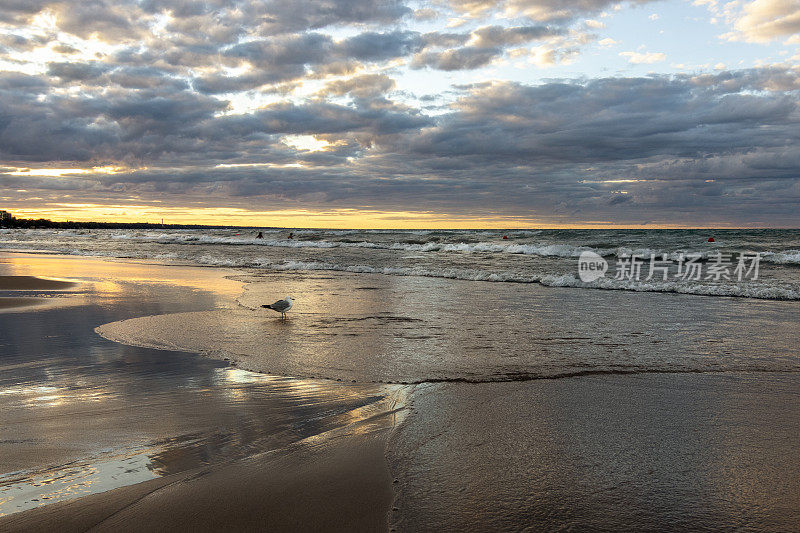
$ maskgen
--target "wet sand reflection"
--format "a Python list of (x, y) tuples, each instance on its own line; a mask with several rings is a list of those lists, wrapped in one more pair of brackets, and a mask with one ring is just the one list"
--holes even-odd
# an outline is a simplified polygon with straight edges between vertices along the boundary
[(255, 374), (190, 354), (136, 348), (107, 341), (94, 333), (94, 327), (110, 321), (142, 315), (235, 307), (234, 297), (241, 291), (241, 283), (221, 278), (219, 269), (172, 267), (81, 258), (59, 258), (20, 254), (4, 255), (0, 275), (42, 276), (78, 281), (82, 304), (68, 308), (51, 308), (0, 315), (0, 423), (0, 516), (47, 504), (272, 449), (365, 420), (389, 408), (383, 404), (396, 393), (397, 388), (281, 378)]

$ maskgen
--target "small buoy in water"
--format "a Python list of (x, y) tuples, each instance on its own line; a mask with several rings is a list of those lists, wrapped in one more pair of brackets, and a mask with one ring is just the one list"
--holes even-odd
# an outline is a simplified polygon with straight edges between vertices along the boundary
[(504, 240), (508, 240), (508, 236), (505, 235), (501, 238)]
[(707, 242), (715, 242), (715, 241), (714, 237), (709, 237)]

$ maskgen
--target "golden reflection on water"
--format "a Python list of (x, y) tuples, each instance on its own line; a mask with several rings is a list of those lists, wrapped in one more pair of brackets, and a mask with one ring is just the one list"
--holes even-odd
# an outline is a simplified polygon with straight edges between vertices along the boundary
[(79, 461), (60, 467), (39, 472), (27, 473), (12, 473), (0, 477), (0, 517), (44, 505), (109, 490), (129, 484), (142, 482), (159, 476), (149, 469), (151, 451), (136, 450), (123, 453), (109, 453), (92, 462)]
[(131, 259), (125, 260), (76, 256), (61, 256), (38, 254), (8, 253), (3, 252), (0, 270), (5, 275), (17, 275), (46, 277), (65, 281), (92, 282), (91, 292), (107, 297), (121, 294), (125, 290), (120, 282), (176, 285), (210, 292), (222, 297), (233, 299), (241, 292), (242, 283), (228, 279), (222, 276), (238, 273), (235, 271), (216, 268), (202, 268), (176, 265), (172, 266)]
[[(44, 470), (12, 473), (0, 476), (0, 516), (56, 502), (99, 492), (186, 470), (214, 460), (215, 449), (228, 460), (254, 444), (235, 433), (224, 433), (187, 435), (149, 446), (108, 452)], [(324, 446), (333, 436), (365, 434), (389, 428), (401, 422), (409, 388), (396, 385), (354, 385), (321, 380), (288, 378), (258, 374), (234, 368), (218, 368), (213, 371), (213, 390), (227, 394), (230, 402), (243, 403), (265, 393), (291, 416), (292, 406), (315, 409), (314, 421), (322, 414), (327, 421), (321, 425), (322, 432), (300, 440), (303, 445)], [(3, 389), (0, 394), (7, 397), (18, 395), (27, 403), (38, 403), (50, 407), (63, 406), (71, 402), (99, 401), (107, 394), (105, 390), (73, 391), (51, 386), (24, 386)], [(232, 451), (237, 446), (243, 449), (239, 452)], [(288, 442), (274, 444), (285, 447)], [(299, 418), (296, 423), (307, 423)]]
[[(0, 475), (0, 516), (50, 503), (108, 490), (185, 470), (207, 462), (226, 460), (277, 447), (317, 434), (310, 441), (321, 443), (334, 431), (357, 433), (379, 430), (396, 423), (405, 400), (405, 389), (397, 386), (341, 383), (310, 379), (296, 379), (258, 374), (235, 368), (210, 368), (197, 374), (177, 372), (180, 382), (166, 386), (152, 385), (154, 396), (138, 397), (129, 390), (139, 375), (131, 372), (115, 380), (117, 364), (143, 364), (138, 370), (150, 369), (135, 349), (109, 350), (99, 344), (87, 343), (75, 360), (56, 357), (10, 364), (6, 370), (18, 367), (30, 370), (31, 382), (0, 387), (0, 401), (20, 443), (19, 455), (4, 461), (8, 474)], [(202, 304), (232, 305), (243, 283), (222, 278), (229, 271), (95, 258), (3, 253), (0, 257), (0, 275), (34, 276), (81, 282), (69, 291), (75, 301), (112, 306), (127, 304), (134, 313), (140, 309), (131, 300), (132, 286), (177, 286), (210, 294), (212, 299), (197, 299)], [(25, 349), (31, 353), (57, 353), (62, 344), (51, 344), (46, 321), (41, 322)], [(61, 466), (38, 469), (42, 462), (29, 454), (52, 448)], [(323, 310), (327, 304), (310, 297), (304, 300), (305, 310)], [(265, 324), (256, 320), (247, 326), (256, 332)], [(108, 438), (110, 451), (96, 451)], [(241, 329), (232, 328), (226, 335), (242, 335)], [(57, 342), (69, 343), (60, 331)], [(164, 409), (165, 402), (175, 402), (172, 408)], [(198, 417), (187, 423), (184, 415)], [(281, 325), (291, 329), (291, 320)], [(204, 406), (196, 408), (198, 398)]]
[(74, 388), (64, 385), (59, 386), (35, 386), (7, 387), (0, 389), (0, 397), (4, 397), (5, 407), (26, 408), (57, 407), (62, 407), (90, 402), (100, 402), (117, 396), (116, 392), (107, 387), (101, 386)]

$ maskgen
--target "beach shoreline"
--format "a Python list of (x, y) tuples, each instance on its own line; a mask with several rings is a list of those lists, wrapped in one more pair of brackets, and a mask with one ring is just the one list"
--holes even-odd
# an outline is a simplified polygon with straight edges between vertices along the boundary
[[(134, 290), (144, 290), (144, 298), (174, 302), (169, 292), (194, 294), (218, 290), (218, 295), (189, 305), (233, 307), (239, 284), (224, 278), (226, 270), (71, 257), (4, 254), (0, 268), (13, 274), (0, 277), (4, 290), (36, 291), (81, 287), (80, 305), (67, 311), (59, 308), (18, 308), (5, 317), (3, 335), (9, 343), (37, 339), (15, 324), (58, 332), (70, 346), (76, 338), (89, 343), (88, 351), (110, 350), (122, 357), (108, 368), (110, 380), (76, 387), (74, 381), (93, 379), (91, 375), (52, 382), (39, 369), (53, 374), (98, 371), (78, 345), (76, 370), (64, 366), (63, 357), (42, 361), (28, 354), (41, 343), (18, 344), (19, 349), (1, 362), (0, 389), (10, 401), (0, 412), (7, 433), (0, 445), (3, 469), (0, 473), (0, 530), (25, 531), (55, 528), (61, 531), (116, 530), (133, 519), (140, 530), (161, 530), (167, 522), (210, 529), (274, 527), (301, 530), (382, 530), (387, 528), (389, 506), (394, 496), (384, 453), (389, 429), (402, 419), (405, 389), (401, 387), (349, 385), (320, 381), (262, 376), (188, 354), (130, 348), (102, 339), (93, 332), (97, 312), (123, 306), (122, 315), (155, 308), (142, 305)], [(165, 400), (174, 395), (171, 375), (185, 368), (193, 375), (186, 382), (202, 401), (188, 398), (185, 404), (171, 405), (146, 395), (125, 400), (129, 392), (108, 390), (108, 385), (123, 378), (126, 358), (136, 365), (131, 376), (135, 388), (148, 387), (137, 375), (149, 380), (165, 378)], [(209, 411), (206, 398), (211, 391), (227, 399), (219, 415)], [(249, 417), (220, 434), (215, 425), (230, 424), (243, 415)], [(86, 283), (46, 280), (54, 275)], [(52, 420), (67, 422), (79, 432), (70, 437), (71, 429)], [(85, 314), (90, 321), (64, 326)], [(132, 473), (120, 479), (116, 464)], [(156, 432), (146, 427), (155, 423), (165, 427)], [(162, 420), (167, 411), (180, 417)], [(58, 344), (48, 350), (59, 356)], [(106, 458), (107, 447), (116, 454)]]
[[(436, 362), (435, 351), (422, 348), (447, 338), (449, 349), (470, 353), (473, 347), (456, 337), (421, 334), (445, 322), (441, 311), (417, 307), (418, 320), (408, 311), (382, 307), (419, 301), (418, 291), (436, 289), (448, 308), (453, 308), (448, 289), (460, 294), (466, 282), (314, 273), (273, 273), (259, 276), (255, 284), (239, 283), (253, 274), (202, 268), (207, 280), (227, 278), (224, 295), (199, 305), (200, 309), (147, 308), (149, 318), (178, 320), (164, 329), (147, 327), (153, 339), (181, 328), (207, 346), (212, 357), (180, 356), (176, 349), (199, 353), (204, 351), (167, 339), (137, 349), (96, 337), (105, 345), (146, 352), (158, 362), (184, 357), (189, 367), (206, 365), (235, 379), (297, 389), (300, 407), (319, 402), (302, 391), (321, 389), (325, 395), (351, 393), (329, 428), (301, 439), (233, 456), (226, 450), (219, 460), (141, 482), (1, 517), (0, 529), (25, 531), (60, 524), (76, 529), (112, 530), (134, 522), (144, 530), (198, 526), (208, 530), (278, 528), (297, 530), (399, 530), (532, 527), (543, 530), (563, 528), (654, 529), (730, 528), (781, 531), (800, 518), (800, 445), (790, 437), (799, 431), (800, 375), (778, 337), (759, 347), (746, 342), (731, 350), (749, 331), (729, 303), (713, 306), (713, 299), (675, 295), (590, 293), (589, 298), (618, 298), (624, 302), (659, 303), (662, 313), (651, 315), (654, 323), (672, 316), (663, 306), (684, 310), (683, 318), (711, 314), (713, 319), (690, 331), (691, 344), (668, 345), (639, 326), (619, 337), (633, 339), (619, 351), (613, 338), (598, 345), (612, 359), (660, 355), (664, 360), (640, 359), (629, 373), (621, 369), (580, 376), (542, 375), (530, 380), (509, 379), (510, 374), (473, 375), (474, 381), (436, 382), (424, 367)], [(268, 370), (262, 363), (248, 364), (249, 355), (220, 349), (219, 340), (251, 337), (262, 344), (264, 331), (284, 349), (284, 358), (309, 364), (303, 379), (253, 374), (229, 366)], [(394, 360), (379, 357), (370, 362), (370, 374), (352, 372), (339, 357), (359, 333), (366, 335), (364, 353), (394, 354), (420, 362), (420, 385), (384, 385), (398, 369), (380, 370)], [(135, 263), (125, 276), (147, 274), (158, 279), (158, 295), (175, 282), (201, 288), (191, 267)], [(300, 293), (298, 308), (288, 320), (254, 311), (256, 301), (290, 284)], [(528, 303), (546, 318), (556, 296), (563, 314), (580, 302), (567, 299), (576, 289), (537, 288), (527, 293)], [(793, 312), (787, 303), (737, 301), (763, 333), (776, 313)], [(553, 357), (561, 347), (589, 347), (577, 334), (549, 332), (537, 346)], [(221, 333), (213, 342), (197, 336), (186, 316), (211, 315)], [(681, 369), (698, 359), (681, 360), (683, 348), (703, 354), (705, 367)], [(358, 296), (349, 308), (330, 304), (345, 294)], [(117, 319), (123, 324), (143, 308), (136, 306)], [(313, 415), (303, 407), (293, 425)], [(473, 326), (460, 318), (454, 321), (477, 336)], [(496, 289), (498, 302), (510, 302), (510, 296)], [(519, 310), (510, 315), (531, 330)], [(214, 381), (201, 390), (215, 391), (221, 384)], [(642, 365), (664, 364), (657, 373)], [(793, 331), (778, 320), (772, 327)], [(329, 372), (333, 360), (340, 374)]]

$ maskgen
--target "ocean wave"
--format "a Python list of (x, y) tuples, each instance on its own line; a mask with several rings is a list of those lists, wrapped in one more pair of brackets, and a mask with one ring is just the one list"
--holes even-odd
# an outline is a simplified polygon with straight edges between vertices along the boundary
[[(484, 241), (476, 242), (442, 242), (438, 241), (420, 242), (407, 240), (403, 242), (388, 242), (361, 240), (289, 239), (258, 239), (254, 237), (196, 235), (186, 234), (129, 235), (113, 235), (113, 239), (169, 245), (209, 245), (260, 246), (272, 248), (298, 249), (302, 248), (317, 249), (349, 248), (358, 249), (371, 249), (423, 253), (437, 252), (451, 253), (505, 254), (557, 258), (577, 258), (584, 252), (589, 251), (607, 258), (619, 258), (625, 256), (636, 256), (644, 259), (665, 257), (672, 261), (677, 261), (683, 257), (690, 256), (698, 257), (700, 262), (706, 262), (712, 259), (719, 253), (731, 253), (735, 258), (738, 253), (750, 250), (698, 249), (687, 249), (671, 250), (641, 247), (596, 247), (580, 245), (549, 243), (517, 243), (509, 241), (500, 243)], [(800, 250), (790, 250), (782, 252), (761, 252), (763, 261), (784, 264), (800, 264)]]
[(116, 234), (110, 237), (115, 240), (181, 245), (220, 245), (243, 246), (260, 246), (280, 248), (357, 248), (395, 250), (413, 252), (489, 253), (502, 253), (548, 257), (577, 258), (583, 251), (592, 251), (604, 256), (616, 254), (615, 249), (594, 249), (589, 247), (564, 244), (536, 244), (477, 242), (473, 243), (463, 242), (383, 242), (342, 240), (262, 239), (231, 236), (213, 236), (190, 234), (173, 234), (146, 235)]
[[(612, 240), (595, 241), (591, 243), (517, 242), (519, 238), (532, 239), (542, 231), (509, 231), (512, 240), (485, 240), (498, 236), (501, 232), (464, 232), (433, 230), (398, 231), (382, 230), (296, 230), (297, 239), (283, 238), (287, 230), (279, 229), (261, 230), (266, 238), (256, 239), (254, 231), (203, 233), (194, 230), (152, 231), (23, 229), (19, 230), (0, 229), (0, 246), (4, 247), (65, 245), (70, 241), (75, 248), (80, 248), (82, 242), (93, 243), (87, 247), (99, 246), (107, 241), (111, 248), (116, 243), (145, 243), (165, 245), (261, 247), (281, 249), (370, 249), (417, 253), (490, 254), (569, 259), (579, 257), (583, 252), (590, 251), (608, 259), (634, 255), (646, 260), (653, 256), (677, 261), (683, 255), (698, 255), (701, 263), (708, 261), (719, 252), (735, 254), (751, 250), (726, 248), (713, 244), (688, 248), (632, 246), (614, 246)], [(762, 262), (791, 266), (800, 264), (800, 249), (795, 249), (761, 251)]]
[(544, 286), (641, 292), (653, 292), (779, 300), (800, 300), (800, 289), (773, 280), (719, 283), (700, 283), (680, 280), (676, 281), (648, 281), (620, 280), (604, 277), (588, 283), (582, 281), (572, 274), (536, 273), (503, 270), (495, 271), (442, 266), (438, 268), (417, 266), (376, 266), (361, 264), (340, 264), (328, 262), (286, 259), (278, 262), (261, 257), (208, 254), (188, 256), (171, 251), (125, 250), (91, 250), (64, 247), (57, 249), (24, 249), (8, 250), (30, 253), (61, 253), (80, 256), (163, 260), (168, 261), (219, 267), (264, 269), (278, 271), (306, 270), (311, 271), (338, 271), (359, 274), (378, 274), (400, 276), (414, 276), (473, 281), (519, 283), (537, 283)]
[(800, 250), (789, 250), (781, 252), (764, 252), (762, 255), (762, 260), (773, 263), (788, 265), (800, 265)]
[(789, 287), (752, 283), (708, 284), (679, 281), (667, 281), (659, 282), (651, 281), (617, 280), (610, 278), (601, 278), (588, 284), (570, 274), (556, 275), (551, 274), (537, 275), (529, 275), (505, 271), (491, 272), (480, 270), (451, 268), (433, 269), (418, 267), (375, 267), (367, 265), (341, 265), (322, 262), (289, 260), (279, 263), (272, 263), (265, 261), (237, 262), (233, 260), (214, 257), (203, 257), (201, 263), (217, 266), (240, 267), (245, 266), (280, 271), (302, 270), (311, 271), (334, 271), (402, 276), (416, 276), (473, 281), (519, 283), (536, 283), (550, 287), (566, 287), (571, 288), (688, 294), (692, 295), (733, 297), (774, 300), (800, 300), (800, 290)]

